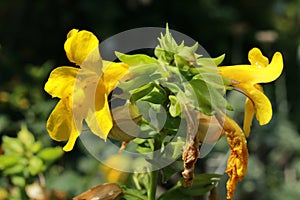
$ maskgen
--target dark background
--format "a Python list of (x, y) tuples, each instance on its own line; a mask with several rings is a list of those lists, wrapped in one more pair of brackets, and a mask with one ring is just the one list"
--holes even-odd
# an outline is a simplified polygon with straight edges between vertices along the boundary
[[(243, 0), (239, 1), (229, 0), (188, 0), (184, 1), (174, 0), (113, 0), (109, 1), (91, 0), (87, 1), (71, 0), (0, 0), (0, 134), (13, 136), (19, 128), (21, 122), (26, 122), (36, 137), (46, 143), (50, 143), (45, 130), (45, 121), (55, 103), (43, 90), (43, 86), (51, 70), (56, 67), (70, 64), (65, 55), (63, 45), (68, 31), (74, 28), (92, 31), (101, 41), (122, 31), (140, 27), (164, 27), (167, 22), (170, 28), (186, 34), (196, 40), (209, 52), (212, 57), (225, 53), (224, 65), (248, 63), (247, 58), (248, 51), (254, 47), (259, 47), (270, 60), (275, 51), (280, 51), (284, 58), (284, 70), (279, 80), (274, 83), (264, 85), (265, 91), (273, 103), (274, 115), (270, 124), (261, 128), (255, 120), (252, 133), (249, 139), (249, 149), (250, 153), (249, 170), (244, 182), (240, 184), (237, 199), (293, 199), (300, 195), (300, 161), (299, 157), (300, 149), (299, 137), (300, 125), (300, 68), (300, 0)], [(68, 153), (65, 157), (65, 165), (67, 170), (76, 171), (71, 159), (82, 154)], [(240, 98), (232, 97), (233, 104), (240, 104)], [(237, 109), (237, 118), (241, 123), (242, 112)], [(76, 189), (70, 188), (71, 193)]]

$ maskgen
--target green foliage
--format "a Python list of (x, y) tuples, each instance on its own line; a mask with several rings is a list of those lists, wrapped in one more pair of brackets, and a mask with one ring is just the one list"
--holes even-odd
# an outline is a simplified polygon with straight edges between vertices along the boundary
[(49, 166), (49, 165), (55, 161), (63, 155), (63, 150), (59, 147), (53, 147), (43, 148), (40, 141), (35, 141), (34, 137), (24, 124), (22, 127), (18, 134), (17, 138), (12, 138), (7, 136), (3, 136), (3, 142), (2, 146), (5, 153), (6, 154), (0, 155), (0, 168), (5, 175), (16, 176), (21, 176), (29, 180), (34, 176), (46, 170)]
[(117, 57), (124, 63), (129, 65), (130, 80), (121, 82), (118, 87), (122, 89), (124, 94), (118, 96), (122, 98), (130, 96), (130, 102), (134, 104), (139, 101), (146, 101), (152, 107), (156, 104), (164, 105), (170, 113), (172, 117), (177, 117), (182, 113), (180, 104), (187, 104), (192, 109), (196, 109), (208, 115), (213, 115), (219, 108), (233, 109), (224, 97), (225, 91), (229, 87), (223, 84), (231, 84), (220, 76), (216, 68), (216, 64), (220, 64), (224, 58), (224, 54), (214, 59), (202, 58), (196, 52), (198, 48), (198, 43), (190, 47), (184, 45), (184, 42), (178, 45), (167, 28), (166, 33), (159, 38), (159, 45), (155, 48), (154, 52), (157, 59), (143, 54), (128, 55), (116, 52)]
[(147, 200), (147, 196), (145, 196), (145, 193), (140, 190), (136, 189), (128, 188), (126, 186), (122, 186), (123, 191), (124, 195), (122, 198), (126, 200)]
[(169, 111), (169, 112), (172, 117), (176, 117), (180, 115), (181, 113), (180, 103), (177, 99), (177, 97), (173, 95), (169, 95), (170, 104)]
[[(44, 148), (40, 141), (36, 141), (33, 135), (27, 128), (23, 123), (20, 131), (18, 133), (16, 138), (9, 137), (7, 136), (3, 136), (3, 140), (2, 147), (4, 151), (4, 155), (0, 155), (0, 168), (1, 172), (9, 178), (15, 187), (17, 187), (19, 191), (24, 191), (25, 187), (33, 182), (37, 175), (42, 173), (49, 169), (50, 165), (51, 164), (62, 156), (63, 152), (61, 147), (53, 147)], [(11, 198), (15, 198), (12, 195)], [(23, 200), (26, 197), (22, 197)]]
[(193, 185), (189, 187), (183, 187), (182, 182), (182, 180), (179, 180), (176, 185), (163, 194), (157, 199), (159, 200), (176, 199), (182, 199), (193, 200), (194, 198), (195, 197), (200, 196), (205, 194), (211, 190), (216, 186), (220, 179), (221, 175), (217, 174), (196, 174), (193, 183)]

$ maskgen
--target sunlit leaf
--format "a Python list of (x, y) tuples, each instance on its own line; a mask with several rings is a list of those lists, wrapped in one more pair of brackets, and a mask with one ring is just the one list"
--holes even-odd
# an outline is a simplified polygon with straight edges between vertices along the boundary
[(29, 148), (28, 146), (28, 151), (32, 152), (33, 153), (38, 153), (36, 152), (41, 151), (39, 150), (43, 147), (41, 142), (39, 141), (34, 142)]
[(25, 124), (23, 124), (20, 131), (18, 133), (18, 139), (20, 139), (20, 140), (26, 147), (27, 148), (33, 145), (33, 144), (35, 140), (34, 136), (33, 135), (27, 128)]
[(145, 85), (151, 82), (151, 77), (150, 79), (149, 75), (142, 75), (128, 81), (124, 82), (121, 81), (118, 86), (120, 88), (125, 91), (130, 91), (136, 89)]
[(177, 99), (176, 96), (172, 95), (169, 95), (170, 105), (169, 110), (170, 114), (172, 117), (176, 117), (180, 115), (181, 113), (181, 109), (180, 104)]
[(197, 61), (198, 65), (203, 66), (213, 66), (213, 67), (217, 66), (222, 63), (225, 57), (225, 54), (222, 54), (222, 55), (215, 58), (198, 58)]
[(130, 66), (134, 66), (146, 64), (150, 64), (157, 63), (157, 61), (156, 59), (144, 54), (141, 54), (129, 55), (118, 52), (115, 52), (115, 53), (119, 60), (126, 64), (128, 64)]
[(45, 168), (43, 164), (43, 162), (39, 157), (35, 156), (34, 156), (30, 158), (29, 161), (28, 165), (29, 171), (31, 175), (36, 175), (44, 170)]
[(20, 187), (24, 187), (26, 185), (26, 181), (25, 177), (21, 176), (12, 176), (11, 179), (12, 183), (16, 186)]
[(50, 163), (53, 162), (59, 158), (63, 155), (63, 151), (61, 147), (47, 147), (49, 148), (44, 148), (36, 155), (40, 158), (46, 162)]
[(154, 84), (150, 83), (148, 84), (147, 84), (143, 86), (138, 88), (132, 92), (130, 99), (132, 103), (134, 103), (139, 100), (143, 97), (147, 95), (153, 90), (154, 86)]
[(18, 162), (19, 158), (19, 156), (15, 155), (9, 155), (5, 154), (7, 155), (0, 155), (0, 170), (2, 170), (6, 168), (10, 167), (14, 165)]
[(3, 143), (2, 145), (4, 149), (7, 154), (14, 153), (19, 154), (23, 152), (24, 152), (24, 147), (21, 141), (17, 138), (12, 138), (7, 136), (3, 136)]
[(18, 163), (10, 167), (3, 170), (3, 173), (6, 175), (11, 175), (20, 173), (24, 172), (22, 171), (25, 170), (26, 167), (24, 163), (20, 162), (18, 162)]

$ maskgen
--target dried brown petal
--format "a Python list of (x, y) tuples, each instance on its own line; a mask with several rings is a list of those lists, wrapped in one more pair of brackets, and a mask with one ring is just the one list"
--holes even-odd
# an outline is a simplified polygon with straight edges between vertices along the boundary
[[(234, 192), (235, 192), (237, 183), (243, 179), (246, 173), (247, 169), (248, 159), (248, 155), (247, 142), (244, 134), (242, 130), (237, 123), (228, 116), (224, 115), (223, 114), (224, 122), (223, 126), (227, 139), (227, 140), (230, 146), (231, 153), (227, 163), (227, 167), (226, 172), (229, 176), (229, 180), (227, 182), (227, 199), (230, 200), (233, 198)], [(217, 118), (220, 119), (220, 117)]]

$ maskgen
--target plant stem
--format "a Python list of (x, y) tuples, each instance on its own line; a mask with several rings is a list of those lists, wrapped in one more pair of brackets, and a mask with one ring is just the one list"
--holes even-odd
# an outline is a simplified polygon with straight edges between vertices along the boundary
[[(156, 196), (157, 181), (158, 177), (159, 170), (154, 170), (156, 171), (152, 171), (148, 174), (150, 174), (150, 185), (148, 189), (148, 200), (155, 200)], [(154, 151), (159, 150), (161, 148), (162, 144), (162, 138), (154, 138)], [(152, 158), (155, 159), (155, 156)]]
[(158, 174), (159, 170), (154, 171), (150, 172), (150, 187), (148, 189), (148, 200), (155, 200), (156, 194), (157, 182)]

